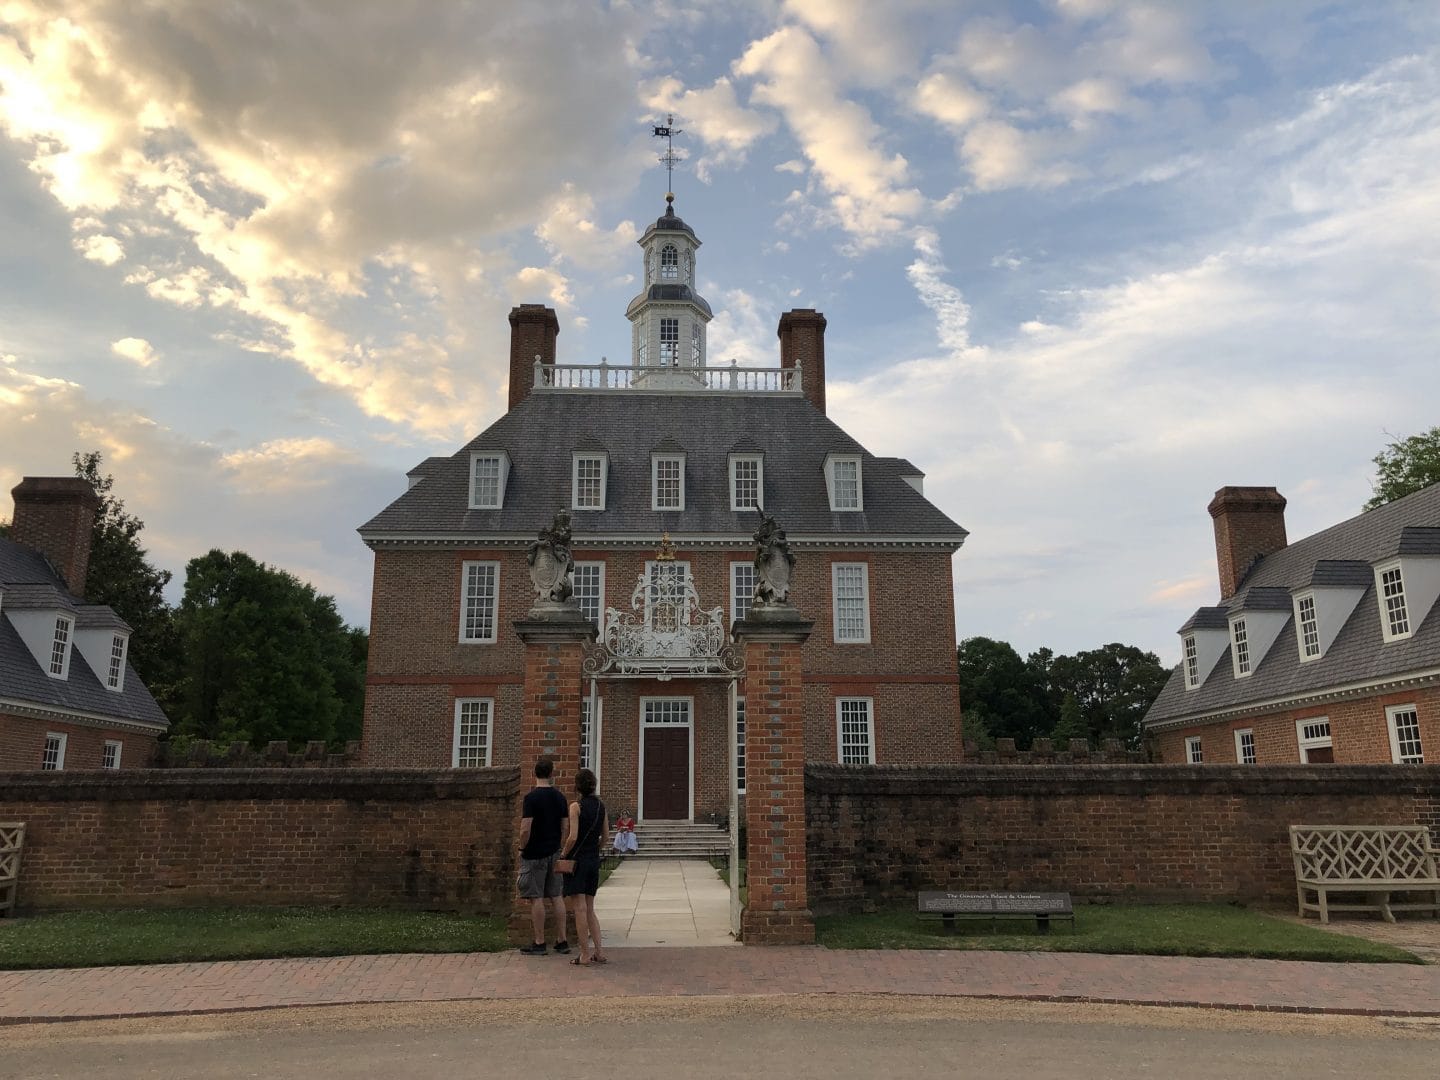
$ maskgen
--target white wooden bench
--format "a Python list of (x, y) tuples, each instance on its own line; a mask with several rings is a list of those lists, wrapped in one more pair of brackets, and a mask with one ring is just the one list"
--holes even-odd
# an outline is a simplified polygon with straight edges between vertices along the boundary
[(0, 916), (12, 914), (16, 899), (16, 895), (25, 828), (24, 823), (10, 822), (0, 822)]
[[(1328, 923), (1330, 911), (1356, 911), (1377, 912), (1388, 922), (1395, 922), (1393, 911), (1430, 911), (1440, 917), (1440, 878), (1437, 874), (1436, 853), (1426, 826), (1295, 826), (1289, 827), (1301, 918), (1309, 911), (1318, 912), (1321, 923)], [(1327, 896), (1331, 893), (1373, 893), (1369, 903), (1334, 903)], [(1394, 903), (1390, 898), (1394, 892), (1431, 892), (1431, 900)], [(1312, 903), (1306, 896), (1312, 891), (1317, 897)]]

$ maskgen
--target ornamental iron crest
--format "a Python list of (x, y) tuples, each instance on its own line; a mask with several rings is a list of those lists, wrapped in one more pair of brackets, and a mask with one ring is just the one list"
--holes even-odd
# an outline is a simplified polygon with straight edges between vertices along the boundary
[(659, 560), (639, 575), (628, 612), (607, 608), (599, 640), (587, 650), (582, 669), (586, 675), (646, 675), (666, 679), (676, 676), (732, 675), (743, 669), (743, 652), (729, 641), (722, 606), (704, 610), (684, 564)]

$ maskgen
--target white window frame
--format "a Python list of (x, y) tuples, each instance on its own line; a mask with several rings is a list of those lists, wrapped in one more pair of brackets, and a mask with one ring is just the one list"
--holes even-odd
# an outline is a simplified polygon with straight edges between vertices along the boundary
[[(1383, 639), (1386, 643), (1410, 638), (1414, 630), (1414, 623), (1410, 616), (1406, 592), (1403, 567), (1400, 561), (1395, 560), (1378, 565), (1374, 568), (1375, 586), (1380, 616)], [(1399, 601), (1392, 610), (1386, 593), (1387, 585), (1385, 578), (1391, 574), (1395, 575), (1396, 592), (1391, 595)], [(1403, 629), (1397, 631), (1393, 629), (1396, 622), (1403, 622)], [(1392, 612), (1398, 612), (1398, 618), (1392, 618)]]
[[(572, 509), (578, 511), (603, 511), (606, 507), (608, 480), (608, 454), (593, 452), (577, 452), (572, 455)], [(599, 464), (598, 500), (593, 503), (581, 502), (581, 462), (594, 462)]]
[[(509, 466), (509, 456), (505, 451), (472, 451), (470, 467), (469, 505), (470, 509), (503, 509)], [(496, 488), (494, 501), (480, 501), (477, 490), (480, 461), (493, 461), (497, 463)]]
[(102, 749), (102, 769), (111, 770), (118, 770), (121, 766), (121, 761), (123, 750), (123, 742), (119, 740), (105, 740)]
[[(66, 733), (47, 732), (43, 749), (41, 767), (42, 771), (62, 771), (64, 766), (68, 737)], [(54, 752), (52, 756), (52, 739), (54, 743)]]
[(688, 808), (684, 821), (693, 822), (694, 818), (696, 772), (695, 767), (695, 705), (693, 697), (676, 695), (641, 696), (639, 703), (639, 739), (637, 799), (637, 819), (644, 821), (645, 730), (649, 727), (681, 727), (681, 722), (652, 722), (647, 720), (648, 705), (660, 703), (685, 703), (686, 712), (683, 724), (689, 735), (689, 777)]
[[(458, 642), (462, 644), (495, 644), (498, 638), (500, 585), (501, 581), (501, 567), (499, 562), (494, 560), (468, 560), (461, 563), (461, 569)], [(467, 628), (470, 621), (470, 580), (472, 568), (488, 567), (493, 569), (493, 587), (490, 599), (491, 610), (489, 614), (490, 631), (489, 636), (467, 636)]]
[[(1233, 733), (1236, 753), (1236, 760), (1238, 764), (1252, 765), (1257, 764), (1258, 760), (1253, 728), (1246, 728), (1242, 729), (1235, 729)], [(1245, 736), (1249, 736), (1249, 758), (1247, 761), (1245, 741)]]
[[(1393, 764), (1424, 764), (1424, 752), (1419, 723), (1418, 709), (1415, 703), (1386, 707), (1386, 717)], [(1414, 728), (1414, 753), (1403, 752), (1399, 727), (1399, 718), (1406, 713), (1410, 717)]]
[[(680, 366), (680, 325), (682, 320), (677, 316), (660, 316), (658, 323), (659, 363), (660, 367), (675, 368)], [(666, 333), (671, 323), (674, 327), (675, 335), (674, 340), (667, 338)]]
[[(1302, 663), (1313, 661), (1321, 658), (1323, 651), (1320, 635), (1317, 600), (1313, 591), (1295, 597), (1295, 617), (1299, 658)], [(1308, 603), (1310, 617), (1306, 618), (1305, 608)], [(1311, 638), (1313, 638), (1313, 652), (1309, 651)]]
[(1187, 634), (1182, 637), (1182, 650), (1185, 686), (1187, 690), (1196, 689), (1200, 686), (1199, 669), (1198, 644), (1195, 634)]
[[(763, 510), (764, 502), (763, 496), (764, 482), (764, 454), (736, 454), (729, 457), (729, 471), (730, 505), (732, 512), (740, 512), (758, 508)], [(755, 502), (746, 504), (740, 500), (738, 466), (743, 465), (755, 465)]]
[[(659, 280), (677, 282), (681, 280), (681, 263), (679, 246), (673, 243), (667, 243), (660, 248), (658, 255), (659, 271)], [(666, 254), (673, 254), (673, 260), (667, 262)]]
[(491, 767), (493, 757), (494, 713), (495, 698), (455, 698), (452, 744), (452, 768), (460, 768), (463, 750), (462, 741), (462, 723), (465, 707), (469, 705), (478, 706), (482, 716), (479, 727), (483, 732), (483, 762), (470, 762), (463, 766), (469, 768)]
[[(753, 562), (745, 561), (731, 561), (730, 566), (730, 590), (732, 623), (746, 618), (753, 598), (756, 578)], [(748, 580), (748, 585), (742, 589), (742, 578)]]
[[(579, 586), (581, 569), (598, 568), (597, 581), (596, 614), (594, 620), (597, 627), (602, 626), (605, 613), (606, 563), (602, 560), (582, 560), (575, 562), (572, 574), (572, 588), (578, 603), (580, 593)], [(582, 612), (585, 605), (582, 603)]]
[(74, 646), (74, 617), (57, 612), (52, 633), (50, 653), (45, 669), (48, 676), (54, 679), (67, 680), (70, 661)]
[[(652, 498), (652, 511), (663, 512), (683, 512), (685, 508), (685, 499), (686, 493), (685, 476), (686, 454), (667, 453), (665, 454), (652, 454), (651, 462)], [(660, 466), (662, 462), (667, 463), (674, 463), (678, 465), (678, 505), (660, 505)]]
[[(838, 645), (867, 644), (871, 642), (870, 593), (868, 577), (868, 563), (835, 561), (831, 563), (832, 575), (832, 634), (834, 643)], [(841, 569), (853, 567), (861, 567), (861, 576), (863, 623), (863, 634), (858, 637), (841, 637), (840, 602), (839, 590)]]
[[(837, 761), (841, 764), (851, 764), (872, 765), (876, 763), (875, 726), (874, 702), (872, 697), (861, 697), (848, 696), (836, 698)], [(865, 736), (866, 760), (846, 760), (846, 748), (844, 726), (844, 714), (846, 704), (863, 703), (866, 727)]]
[[(1295, 723), (1300, 762), (1309, 764), (1309, 750), (1330, 747), (1333, 756), (1333, 730), (1329, 716), (1300, 718)], [(1325, 734), (1306, 735), (1306, 728), (1318, 729), (1320, 724), (1324, 725)]]
[(1203, 736), (1196, 735), (1185, 738), (1186, 764), (1204, 764), (1203, 743)]
[(126, 663), (128, 652), (128, 637), (123, 634), (114, 634), (112, 637), (109, 664), (105, 679), (105, 685), (109, 690), (119, 693), (123, 692), (124, 684)]
[(745, 753), (746, 745), (746, 722), (747, 716), (744, 696), (736, 696), (735, 701), (735, 723), (736, 743), (734, 750), (736, 757), (737, 794), (744, 795), (746, 791)]
[(1253, 673), (1246, 620), (1242, 617), (1232, 621), (1230, 625), (1232, 662), (1234, 677), (1238, 679), (1248, 677)]
[(603, 723), (604, 699), (597, 696), (595, 700), (597, 722), (592, 722), (590, 715), (591, 696), (587, 692), (581, 699), (579, 762), (580, 768), (589, 768), (595, 773), (598, 781), (600, 770), (599, 754), (600, 750), (599, 736)]
[[(830, 508), (834, 512), (860, 512), (864, 510), (862, 456), (857, 454), (828, 454), (825, 461), (825, 475)], [(835, 474), (835, 467), (837, 463), (853, 464), (855, 472), (855, 505), (841, 505), (837, 497), (838, 489)]]

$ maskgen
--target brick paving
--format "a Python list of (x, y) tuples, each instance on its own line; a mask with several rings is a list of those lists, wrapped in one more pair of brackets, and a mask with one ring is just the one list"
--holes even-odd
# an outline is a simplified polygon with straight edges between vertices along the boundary
[(212, 1013), (307, 1005), (596, 996), (619, 997), (844, 994), (951, 996), (1349, 1014), (1440, 1016), (1440, 967), (1430, 966), (969, 951), (832, 951), (813, 947), (714, 949), (661, 948), (616, 950), (608, 966), (576, 969), (562, 957), (527, 958), (516, 953), (364, 956), (81, 969), (0, 972), (0, 1023)]

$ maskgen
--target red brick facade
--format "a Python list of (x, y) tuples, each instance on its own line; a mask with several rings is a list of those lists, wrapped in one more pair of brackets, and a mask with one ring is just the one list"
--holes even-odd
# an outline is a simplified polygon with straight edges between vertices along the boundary
[(156, 756), (157, 740), (156, 735), (51, 721), (0, 713), (0, 772), (20, 772), (41, 769), (46, 737), (52, 733), (65, 735), (64, 771), (102, 769), (105, 742), (121, 743), (119, 766), (122, 770), (152, 767)]
[[(451, 762), (456, 698), (476, 697), (493, 699), (492, 765), (530, 767), (518, 736), (526, 684), (525, 647), (513, 628), (534, 601), (524, 556), (518, 548), (482, 548), (448, 551), (380, 548), (376, 552), (363, 752), (367, 765), (437, 767)], [(798, 549), (790, 599), (803, 617), (815, 620), (815, 631), (801, 649), (806, 756), (815, 761), (838, 761), (836, 701), (843, 697), (871, 698), (874, 753), (878, 763), (942, 763), (962, 760), (950, 552)], [(640, 809), (639, 757), (642, 697), (692, 698), (694, 820), (728, 814), (728, 684), (722, 680), (676, 679), (668, 681), (601, 681), (600, 794), (615, 808)], [(462, 565), (469, 560), (499, 562), (497, 632), (494, 644), (459, 644)], [(867, 563), (871, 639), (865, 644), (836, 643), (833, 623), (832, 563)], [(753, 561), (751, 548), (677, 550), (676, 559), (687, 562), (703, 607), (723, 606), (727, 626), (732, 612), (730, 566)], [(632, 591), (653, 551), (630, 549), (575, 549), (576, 562), (605, 562), (603, 606), (629, 610)]]
[(1440, 753), (1440, 688), (1433, 685), (1414, 690), (1311, 705), (1299, 708), (1162, 730), (1152, 735), (1156, 760), (1167, 763), (1187, 763), (1186, 739), (1199, 736), (1204, 763), (1238, 763), (1235, 731), (1250, 730), (1254, 733), (1257, 765), (1301, 763), (1298, 722), (1328, 718), (1335, 764), (1372, 764), (1393, 763), (1386, 709), (1398, 706), (1414, 706), (1418, 717), (1421, 745), (1428, 762)]
[(807, 771), (809, 903), (816, 914), (911, 902), (919, 889), (1068, 891), (1079, 898), (1249, 902), (1293, 906), (1296, 892), (1287, 828), (1293, 824), (1421, 824), (1440, 831), (1440, 767), (1264, 768), (1169, 766), (980, 766), (850, 769), (811, 765)]

